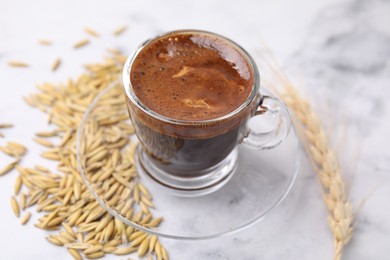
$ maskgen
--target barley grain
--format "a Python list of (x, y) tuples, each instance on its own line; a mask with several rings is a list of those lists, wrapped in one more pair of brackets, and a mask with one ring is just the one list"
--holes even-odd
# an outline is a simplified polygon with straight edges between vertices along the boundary
[(96, 238), (96, 234), (98, 233), (95, 232), (90, 232), (85, 236), (84, 241), (87, 242), (96, 241), (92, 239)]
[(58, 134), (57, 132), (53, 131), (52, 132), (48, 131), (42, 131), (44, 132), (39, 132), (35, 134), (36, 136), (41, 137), (50, 137), (57, 136)]
[(121, 53), (121, 51), (115, 48), (107, 48), (106, 50), (111, 53), (116, 55), (120, 55)]
[(14, 196), (12, 196), (11, 201), (11, 203), (12, 209), (16, 217), (19, 217), (20, 215), (20, 211), (19, 206)]
[(52, 160), (59, 161), (60, 159), (60, 158), (59, 154), (54, 152), (48, 151), (49, 152), (45, 152), (41, 154), (41, 156), (47, 159)]
[(162, 258), (165, 260), (169, 260), (168, 252), (166, 250), (163, 246), (161, 246)]
[(118, 36), (122, 34), (122, 33), (126, 31), (127, 27), (128, 26), (125, 25), (121, 26), (115, 29), (113, 33), (114, 33), (114, 35)]
[(84, 250), (83, 253), (87, 255), (90, 254), (98, 252), (102, 250), (103, 248), (103, 246), (101, 245), (97, 245), (95, 246), (94, 246)]
[(144, 212), (140, 211), (138, 212), (133, 216), (132, 221), (137, 223), (141, 220), (143, 213)]
[(118, 248), (114, 246), (108, 247), (104, 246), (106, 247), (103, 247), (102, 251), (105, 253), (114, 253), (114, 251), (118, 250)]
[(0, 176), (2, 176), (8, 173), (13, 170), (18, 163), (19, 163), (20, 159), (18, 159), (16, 160), (11, 163), (10, 163), (1, 169), (0, 170)]
[(8, 61), (8, 65), (11, 67), (13, 67), (24, 68), (29, 67), (29, 64), (26, 63), (21, 61)]
[(68, 251), (75, 260), (82, 260), (82, 257), (78, 251), (74, 249), (70, 248), (67, 249)]
[(67, 248), (69, 248), (79, 250), (85, 250), (91, 248), (91, 245), (86, 243), (68, 243), (63, 245)]
[(14, 194), (17, 195), (18, 195), (22, 187), (22, 183), (23, 184), (21, 175), (20, 175), (16, 178), (14, 186)]
[(61, 64), (61, 59), (59, 58), (57, 58), (53, 63), (51, 67), (52, 71), (56, 71), (59, 67)]
[(42, 189), (40, 190), (36, 190), (31, 196), (26, 206), (29, 207), (36, 204), (37, 203), (46, 199), (47, 197), (47, 193), (45, 193)]
[(150, 211), (148, 207), (145, 203), (141, 201), (140, 204), (139, 204), (143, 213), (148, 214), (150, 213)]
[(154, 250), (156, 254), (158, 260), (163, 260), (162, 246), (161, 245), (159, 241), (157, 239), (155, 246), (155, 250)]
[(163, 218), (161, 217), (160, 217), (153, 219), (153, 220), (146, 224), (144, 225), (151, 228), (153, 228), (159, 226), (159, 224), (162, 222)]
[(143, 257), (146, 253), (149, 247), (150, 242), (150, 238), (148, 236), (147, 238), (143, 240), (143, 241), (138, 248), (138, 249), (137, 253), (139, 257)]
[(76, 49), (80, 48), (88, 44), (89, 44), (89, 40), (88, 39), (85, 39), (81, 40), (75, 43), (73, 47)]
[(35, 168), (40, 171), (46, 173), (50, 173), (50, 170), (47, 168), (41, 165), (35, 165)]
[(44, 39), (39, 39), (38, 42), (39, 44), (47, 46), (52, 45), (52, 42), (48, 40)]
[(118, 248), (114, 251), (112, 252), (116, 255), (126, 255), (134, 252), (137, 251), (137, 248), (130, 246), (126, 247)]
[[(62, 222), (62, 225), (68, 234), (69, 233), (75, 240), (77, 236), (76, 235), (72, 228), (68, 223), (64, 222)], [(81, 242), (83, 241), (78, 241)]]
[(25, 210), (24, 209), (26, 208), (26, 204), (27, 198), (25, 193), (23, 193), (20, 195), (19, 202), (21, 209)]
[(131, 240), (131, 245), (134, 247), (136, 247), (140, 245), (146, 238), (148, 235), (147, 233), (143, 233), (143, 234), (136, 238), (132, 241)]
[(152, 235), (150, 239), (149, 248), (148, 250), (149, 252), (153, 252), (158, 238), (156, 235)]
[(47, 237), (46, 236), (46, 240), (54, 245), (59, 246), (63, 246), (64, 244), (58, 240), (51, 236)]
[(80, 199), (81, 195), (81, 183), (77, 181), (75, 182), (74, 183), (74, 188), (73, 186), (74, 191), (74, 195), (76, 200)]
[(0, 129), (11, 128), (13, 127), (13, 124), (5, 123), (0, 123)]
[(48, 140), (40, 138), (34, 138), (34, 141), (38, 143), (39, 144), (40, 144), (49, 148), (53, 148), (54, 146), (54, 144)]
[(91, 259), (96, 259), (104, 257), (105, 253), (101, 251), (100, 252), (96, 252), (91, 254), (86, 254), (86, 258)]
[(84, 31), (92, 36), (97, 37), (101, 36), (96, 32), (96, 31), (92, 29), (87, 27), (88, 28), (84, 28)]
[(46, 226), (48, 227), (52, 227), (57, 226), (63, 221), (64, 217), (57, 217), (48, 222)]
[(21, 218), (21, 224), (24, 225), (28, 222), (31, 216), (31, 214), (32, 213), (28, 212)]
[(139, 185), (135, 186), (133, 192), (135, 201), (138, 203), (140, 202), (140, 195), (139, 186), (137, 186)]
[(141, 183), (138, 183), (137, 185), (139, 189), (143, 195), (145, 197), (150, 200), (151, 200), (152, 197), (150, 193), (146, 187)]
[(53, 219), (55, 218), (59, 211), (59, 209), (56, 209), (56, 210), (49, 214), (45, 216), (45, 220), (43, 221), (41, 225), (42, 227), (46, 227), (49, 222)]
[(4, 153), (8, 155), (13, 157), (17, 157), (17, 155), (14, 150), (10, 149), (11, 148), (4, 146), (6, 147), (0, 147), (0, 150)]
[(105, 229), (105, 232), (103, 237), (103, 241), (109, 241), (114, 232), (115, 225), (114, 224), (114, 220), (111, 220), (110, 222)]

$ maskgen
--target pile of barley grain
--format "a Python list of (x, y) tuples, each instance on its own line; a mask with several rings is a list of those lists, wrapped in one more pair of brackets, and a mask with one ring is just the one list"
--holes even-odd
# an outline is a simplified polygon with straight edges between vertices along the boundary
[[(52, 171), (43, 166), (23, 167), (18, 165), (19, 159), (2, 169), (2, 174), (9, 172), (15, 167), (19, 174), (15, 184), (15, 194), (10, 201), (16, 216), (20, 217), (20, 212), (34, 206), (42, 215), (35, 227), (54, 232), (46, 238), (52, 244), (66, 247), (74, 259), (82, 259), (82, 255), (89, 259), (101, 258), (106, 254), (126, 255), (136, 251), (139, 257), (146, 256), (150, 259), (168, 259), (167, 251), (158, 240), (157, 236), (138, 231), (114, 218), (96, 201), (82, 181), (77, 165), (76, 154), (76, 132), (85, 111), (95, 97), (112, 82), (118, 79), (125, 59), (117, 50), (111, 50), (112, 56), (102, 63), (85, 66), (87, 71), (75, 80), (69, 80), (65, 84), (55, 85), (46, 83), (38, 86), (39, 92), (26, 98), (26, 102), (48, 114), (48, 123), (55, 125), (55, 130), (37, 133), (34, 140), (48, 149), (42, 154), (44, 158), (58, 162), (56, 171)], [(151, 208), (154, 208), (151, 193), (140, 183), (134, 164), (134, 151), (135, 145), (130, 142), (133, 129), (129, 121), (124, 102), (124, 97), (120, 88), (115, 88), (98, 103), (85, 127), (85, 137), (81, 147), (82, 161), (87, 173), (87, 178), (95, 183), (97, 192), (101, 194), (106, 203), (113, 207), (125, 217), (139, 224), (152, 228), (160, 224), (163, 218), (153, 216)], [(10, 143), (1, 150), (15, 157), (23, 156), (26, 150), (16, 143)], [(20, 219), (23, 224), (27, 223), (31, 215), (30, 210)]]

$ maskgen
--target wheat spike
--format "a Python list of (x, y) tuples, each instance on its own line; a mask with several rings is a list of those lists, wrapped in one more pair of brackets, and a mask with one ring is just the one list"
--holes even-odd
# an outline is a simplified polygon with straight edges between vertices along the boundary
[[(341, 170), (339, 164), (335, 158), (334, 152), (327, 141), (321, 139), (325, 138), (322, 134), (324, 131), (317, 116), (313, 113), (308, 114), (306, 109), (306, 114), (300, 122), (307, 131), (305, 136), (308, 141), (311, 134), (317, 138), (315, 140), (321, 141), (317, 144), (313, 144), (312, 142), (305, 146), (308, 153), (316, 165), (316, 170), (322, 185), (324, 201), (329, 201), (326, 204), (330, 213), (329, 220), (332, 223), (331, 228), (334, 238), (335, 255), (333, 259), (337, 260), (341, 259), (343, 247), (347, 244), (352, 236), (353, 230), (353, 218), (352, 205), (347, 199), (344, 182), (340, 174)], [(302, 111), (298, 104), (305, 102), (295, 91), (292, 86), (289, 86), (288, 93), (290, 99), (292, 96), (293, 101), (286, 104), (294, 111)], [(326, 178), (321, 178), (322, 174)]]
[(316, 172), (321, 184), (322, 192), (324, 201), (329, 211), (328, 220), (333, 235), (334, 243), (334, 260), (340, 260), (344, 246), (349, 242), (352, 236), (354, 227), (354, 216), (351, 203), (348, 200), (344, 181), (341, 175), (341, 171), (340, 164), (326, 136), (326, 132), (323, 127), (319, 118), (311, 107), (309, 102), (300, 95), (298, 91), (283, 72), (279, 68), (268, 48), (267, 52), (270, 56), (270, 59), (262, 56), (262, 60), (265, 64), (265, 68), (269, 69), (272, 79), (266, 81), (266, 85), (277, 91), (284, 102), (295, 115), (294, 123), (305, 147), (306, 152), (311, 159)]

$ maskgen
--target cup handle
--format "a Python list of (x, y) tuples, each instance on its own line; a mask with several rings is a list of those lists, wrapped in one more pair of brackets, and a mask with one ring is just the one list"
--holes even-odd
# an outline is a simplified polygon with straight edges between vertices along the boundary
[(291, 119), (289, 111), (286, 105), (279, 99), (274, 97), (266, 96), (262, 96), (255, 113), (253, 116), (266, 115), (279, 118), (278, 123), (275, 128), (269, 131), (265, 132), (256, 132), (253, 130), (248, 128), (246, 137), (243, 140), (243, 144), (244, 143), (250, 147), (258, 150), (271, 149), (277, 146), (283, 142), (286, 138), (290, 130), (291, 126)]

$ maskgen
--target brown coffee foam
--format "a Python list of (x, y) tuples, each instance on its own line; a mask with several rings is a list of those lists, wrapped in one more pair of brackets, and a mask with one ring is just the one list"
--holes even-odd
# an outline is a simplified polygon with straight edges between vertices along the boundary
[(138, 99), (147, 107), (157, 113), (169, 118), (190, 121), (199, 121), (217, 118), (227, 114), (233, 111), (246, 101), (251, 92), (253, 85), (253, 74), (250, 66), (239, 51), (229, 42), (216, 36), (193, 33), (194, 34), (181, 34), (169, 35), (153, 41), (143, 48), (134, 61), (132, 65), (130, 78), (133, 90)]

